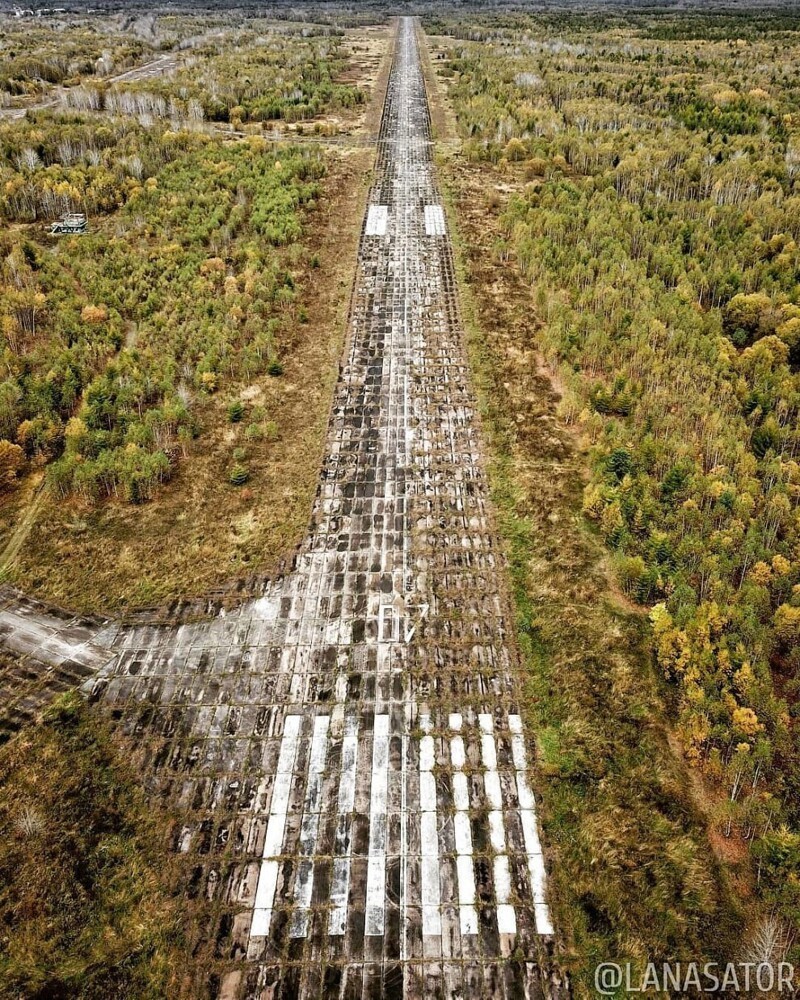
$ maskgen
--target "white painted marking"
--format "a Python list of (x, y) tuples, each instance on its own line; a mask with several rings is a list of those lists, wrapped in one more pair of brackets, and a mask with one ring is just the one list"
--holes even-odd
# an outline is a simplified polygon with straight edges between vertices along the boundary
[(388, 206), (384, 205), (369, 205), (365, 230), (365, 236), (382, 236), (386, 234), (388, 223)]
[(511, 739), (513, 764), (517, 770), (525, 770), (527, 766), (525, 744), (522, 734), (514, 734)]
[(436, 788), (436, 784), (435, 777), (429, 772), (420, 772), (420, 808), (421, 812), (435, 812), (437, 803)]
[(497, 767), (497, 763), (496, 748), (494, 738), (488, 735), (482, 735), (481, 739), (482, 757), (485, 767), (491, 771), (495, 771)]
[(303, 719), (299, 714), (285, 717), (283, 735), (278, 759), (260, 871), (256, 891), (250, 937), (265, 937), (269, 931), (280, 863), (275, 859), (280, 855), (285, 829), (287, 811), (292, 782), (294, 765)]
[(316, 847), (322, 803), (322, 787), (327, 751), (330, 718), (326, 716), (317, 716), (314, 721), (314, 727), (309, 757), (308, 777), (299, 844), (300, 861), (298, 865), (294, 896), (295, 903), (290, 930), (290, 937), (307, 937), (314, 878), (314, 866), (313, 857)]
[(484, 787), (487, 800), (492, 809), (497, 810), (502, 810), (502, 794), (499, 774), (495, 771), (486, 770), (484, 774)]
[[(476, 893), (473, 860), (473, 848), (469, 816), (469, 797), (467, 779), (462, 770), (466, 759), (463, 738), (458, 735), (450, 738), (450, 753), (453, 769), (452, 780), (455, 811), (453, 818), (457, 876), (460, 928), (462, 935), (476, 935), (478, 931), (478, 919), (475, 904)], [(462, 717), (458, 714), (450, 714), (449, 721), (451, 730), (458, 732), (462, 725)]]
[(388, 604), (379, 606), (378, 627), (378, 640), (381, 642), (399, 642), (399, 630), (400, 620), (393, 605)]
[(474, 906), (471, 905), (467, 906), (459, 906), (460, 929), (462, 935), (477, 935), (479, 931), (477, 913)]
[(466, 775), (461, 772), (454, 772), (452, 776), (452, 786), (454, 803), (457, 810), (469, 811), (469, 795), (467, 779)]
[(511, 881), (508, 855), (503, 854), (495, 857), (494, 862), (494, 870), (495, 886), (498, 897), (506, 899), (511, 895)]
[(280, 855), (284, 832), (283, 828), (276, 823), (270, 821), (268, 824), (262, 857), (275, 857)]
[(345, 934), (349, 891), (351, 847), (352, 846), (351, 825), (355, 799), (356, 772), (358, 743), (357, 731), (358, 723), (356, 718), (348, 717), (345, 722), (345, 734), (343, 738), (341, 756), (341, 771), (338, 796), (337, 815), (337, 827), (335, 841), (335, 854), (332, 877), (331, 896), (332, 907), (330, 911), (328, 933), (332, 936)]
[(430, 772), (434, 766), (435, 760), (435, 753), (433, 737), (426, 735), (420, 739), (420, 758), (419, 763), (420, 771)]
[[(517, 930), (515, 911), (513, 905), (498, 903), (496, 910), (497, 916), (498, 930), (500, 934), (515, 935)], [(501, 859), (496, 859), (496, 863)]]
[(374, 721), (372, 773), (371, 783), (369, 850), (366, 893), (366, 919), (365, 936), (379, 936), (384, 934), (385, 871), (386, 867), (388, 767), (389, 757), (389, 715), (376, 715)]
[[(420, 818), (421, 822), (421, 852), (424, 857), (438, 858), (438, 845), (437, 818), (435, 813), (430, 812), (426, 812), (421, 814)], [(433, 893), (428, 893), (429, 899), (426, 901), (431, 902)], [(425, 888), (423, 884), (423, 895), (425, 895)]]
[(435, 750), (433, 737), (429, 735), (431, 726), (430, 715), (420, 714), (420, 726), (426, 734), (420, 741), (419, 763), (420, 777), (421, 881), (421, 892), (423, 935), (441, 935), (441, 904), (439, 862), (438, 831), (436, 804), (436, 791), (435, 778), (431, 772), (435, 762)]
[(531, 883), (531, 888), (534, 905), (534, 915), (537, 932), (543, 935), (552, 935), (554, 931), (549, 908), (545, 898), (546, 873), (535, 813), (535, 800), (527, 780), (527, 758), (522, 730), (522, 721), (520, 715), (509, 715), (509, 728), (512, 733), (512, 754), (515, 768), (518, 799), (520, 803), (520, 816)]
[(510, 903), (511, 893), (511, 883), (509, 861), (506, 851), (506, 842), (502, 804), (502, 794), (500, 780), (497, 770), (497, 751), (493, 732), (494, 720), (492, 714), (480, 714), (478, 718), (481, 731), (481, 755), (484, 768), (484, 785), (487, 799), (491, 807), (488, 817), (491, 843), (496, 855), (494, 861), (494, 878), (497, 909), (498, 930), (502, 934), (516, 934), (516, 919), (514, 909)]
[(254, 909), (250, 933), (251, 938), (258, 937), (264, 937), (268, 934), (272, 913), (272, 905), (276, 889), (279, 870), (279, 862), (272, 860), (262, 861), (259, 876), (255, 900), (256, 905)]
[(518, 776), (517, 783), (518, 799), (521, 810), (535, 811), (535, 800), (532, 792), (527, 782), (524, 771), (518, 771), (517, 774), (522, 776), (521, 781)]
[(454, 816), (454, 836), (457, 855), (472, 855), (472, 843), (470, 822), (468, 814), (457, 810)]
[(357, 719), (351, 717), (346, 720), (345, 735), (343, 739), (341, 755), (341, 776), (338, 800), (338, 811), (340, 815), (352, 813), (354, 807), (355, 795), (357, 753), (358, 741), (357, 730), (358, 724)]
[(424, 214), (426, 235), (431, 236), (444, 236), (446, 232), (443, 209), (441, 205), (426, 205), (424, 208)]
[(400, 910), (401, 937), (400, 948), (400, 955), (401, 961), (406, 961), (408, 954), (407, 940), (408, 928), (407, 905), (408, 865), (408, 827), (407, 788), (407, 768), (409, 732), (411, 726), (412, 710), (410, 703), (407, 699), (405, 708), (404, 727), (401, 739), (401, 844)]
[(554, 929), (551, 918), (549, 907), (546, 903), (534, 903), (534, 915), (537, 932), (542, 935), (554, 935)]
[(451, 758), (453, 767), (460, 769), (465, 766), (466, 760), (465, 750), (463, 740), (460, 736), (451, 740)]
[(529, 809), (521, 809), (519, 813), (523, 830), (523, 835), (527, 854), (532, 854), (541, 855), (541, 848), (538, 833), (535, 812)]
[(527, 854), (528, 866), (531, 880), (532, 895), (535, 904), (542, 904), (546, 903), (545, 895), (546, 877), (542, 854)]
[[(419, 614), (417, 619), (410, 628), (405, 629), (404, 640), (407, 644), (410, 642), (414, 635), (417, 627), (419, 623), (426, 618), (429, 610), (429, 604), (422, 604), (419, 609)], [(405, 391), (407, 395), (407, 386)]]
[(483, 713), (478, 716), (479, 727), (482, 734), (492, 735), (493, 733), (494, 719), (492, 714), (488, 713)]
[(347, 905), (349, 891), (350, 855), (346, 858), (335, 858), (333, 866), (331, 895), (332, 907), (330, 912), (328, 932), (330, 936), (340, 936), (344, 934), (346, 929)]
[(499, 811), (493, 810), (489, 814), (488, 818), (489, 822), (490, 840), (493, 852), (503, 852), (505, 849), (505, 836), (502, 815)]
[[(476, 896), (472, 854), (468, 855), (464, 853), (458, 853), (456, 860), (458, 879), (458, 901), (463, 913), (465, 908), (474, 904)], [(465, 931), (462, 926), (462, 933)]]

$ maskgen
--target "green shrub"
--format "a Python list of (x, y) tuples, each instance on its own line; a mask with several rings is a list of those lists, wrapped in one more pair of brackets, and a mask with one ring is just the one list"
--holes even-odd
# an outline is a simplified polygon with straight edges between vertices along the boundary
[(243, 402), (238, 399), (227, 406), (227, 412), (228, 420), (232, 423), (237, 423), (242, 420), (245, 412), (245, 408)]
[(242, 486), (247, 482), (250, 476), (249, 470), (244, 465), (237, 463), (230, 469), (228, 477), (230, 484), (236, 486)]

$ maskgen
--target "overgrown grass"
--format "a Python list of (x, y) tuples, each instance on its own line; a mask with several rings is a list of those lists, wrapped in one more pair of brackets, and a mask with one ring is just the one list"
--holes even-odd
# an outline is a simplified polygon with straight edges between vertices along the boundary
[(178, 972), (180, 908), (170, 894), (169, 871), (161, 854), (163, 837), (136, 778), (102, 722), (75, 696), (67, 696), (52, 707), (41, 722), (25, 729), (0, 749), (0, 998), (11, 1000), (155, 1000), (175, 995), (175, 977)]
[(704, 818), (695, 806), (686, 766), (670, 747), (664, 724), (665, 708), (647, 649), (647, 626), (637, 609), (628, 607), (610, 591), (601, 544), (582, 522), (581, 503), (585, 458), (555, 416), (556, 397), (547, 378), (537, 371), (535, 333), (528, 291), (520, 288), (507, 268), (491, 264), (492, 218), (475, 198), (484, 179), (459, 171), (448, 167), (450, 224), (463, 227), (469, 251), (456, 240), (457, 264), (470, 361), (489, 453), (488, 470), (499, 526), (510, 564), (519, 639), (527, 668), (524, 707), (538, 746), (537, 779), (546, 847), (549, 853), (550, 892), (566, 967), (571, 970), (578, 995), (592, 995), (594, 965), (603, 960), (661, 961), (704, 957), (720, 959), (734, 955), (743, 923), (743, 911), (731, 892), (726, 874), (709, 846)]

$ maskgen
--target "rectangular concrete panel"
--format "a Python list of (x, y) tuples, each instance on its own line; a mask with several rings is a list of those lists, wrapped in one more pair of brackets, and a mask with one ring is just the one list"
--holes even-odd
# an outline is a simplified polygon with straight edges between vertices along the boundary
[(425, 231), (427, 236), (442, 236), (446, 235), (445, 222), (442, 205), (426, 205), (424, 208)]
[(435, 778), (432, 772), (435, 761), (432, 736), (428, 735), (431, 728), (431, 720), (429, 714), (420, 714), (419, 727), (427, 734), (421, 739), (419, 751), (421, 874), (422, 927), (424, 936), (437, 936), (441, 934), (441, 901), (439, 855), (439, 842)]
[(390, 717), (386, 715), (377, 715), (374, 720), (372, 770), (370, 800), (369, 851), (366, 890), (366, 936), (376, 936), (384, 934), (387, 833), (387, 802), (389, 747), (389, 727)]
[(358, 719), (349, 715), (345, 722), (345, 733), (342, 741), (341, 758), (341, 772), (337, 803), (337, 820), (334, 845), (334, 857), (330, 895), (331, 906), (329, 915), (328, 932), (330, 936), (342, 936), (346, 931), (350, 877), (350, 862), (352, 846), (352, 825), (356, 786), (356, 772), (358, 752)]
[(511, 883), (509, 861), (506, 852), (506, 840), (501, 783), (497, 768), (498, 763), (497, 750), (494, 735), (494, 719), (491, 713), (481, 713), (478, 717), (480, 731), (481, 757), (484, 769), (484, 782), (486, 790), (486, 796), (492, 807), (487, 815), (491, 847), (494, 854), (493, 865), (494, 887), (497, 904), (497, 919), (498, 931), (501, 936), (515, 935), (517, 929), (515, 912), (511, 900)]
[(309, 923), (309, 909), (311, 905), (314, 881), (314, 864), (320, 820), (320, 813), (323, 807), (322, 794), (322, 782), (328, 746), (328, 732), (330, 720), (328, 716), (319, 716), (315, 719), (309, 758), (309, 764), (299, 846), (299, 852), (303, 860), (298, 868), (294, 894), (296, 908), (292, 915), (290, 937), (307, 937)]
[[(475, 907), (476, 893), (472, 837), (469, 813), (470, 804), (466, 777), (462, 769), (466, 762), (466, 758), (463, 738), (459, 735), (450, 738), (450, 755), (453, 772), (452, 776), (455, 811), (453, 815), (454, 843), (456, 856), (458, 904), (460, 931), (462, 935), (476, 935), (478, 931), (478, 919)], [(449, 716), (449, 726), (452, 731), (460, 732), (462, 725), (462, 716), (452, 712)]]
[(366, 236), (385, 236), (387, 231), (388, 221), (388, 209), (386, 205), (370, 205), (368, 208), (367, 217), (364, 231)]
[(261, 937), (269, 932), (279, 867), (276, 857), (280, 854), (285, 829), (288, 804), (293, 781), (293, 769), (303, 721), (303, 715), (290, 715), (285, 718), (284, 732), (276, 768), (275, 779), (264, 846), (263, 860), (255, 896), (253, 916), (250, 933), (252, 937)]

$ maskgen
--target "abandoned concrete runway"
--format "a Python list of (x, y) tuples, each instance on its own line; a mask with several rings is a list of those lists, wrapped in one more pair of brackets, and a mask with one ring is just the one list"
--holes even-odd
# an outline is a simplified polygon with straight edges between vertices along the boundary
[(150, 795), (177, 814), (173, 847), (186, 855), (192, 972), (187, 995), (227, 998), (517, 998), (543, 995), (540, 956), (552, 933), (534, 799), (528, 777), (532, 754), (516, 701), (520, 687), (503, 581), (504, 568), (492, 526), (457, 308), (451, 244), (434, 175), (428, 106), (413, 20), (401, 20), (378, 145), (377, 171), (360, 243), (348, 352), (338, 383), (311, 527), (292, 572), (236, 611), (176, 628), (60, 622), (9, 604), (0, 614), (7, 649), (26, 649), (85, 675), (91, 692), (135, 743)]

